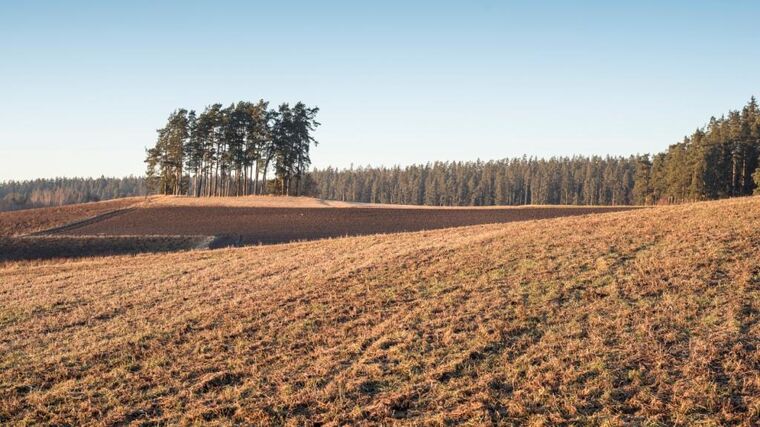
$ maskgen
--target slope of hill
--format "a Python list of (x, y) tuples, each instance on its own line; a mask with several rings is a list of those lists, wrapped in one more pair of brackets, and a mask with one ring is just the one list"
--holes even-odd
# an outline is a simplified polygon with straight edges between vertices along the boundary
[(760, 198), (746, 198), (646, 210), (400, 234), (346, 238), (294, 244), (150, 255), (107, 257), (64, 262), (5, 263), (0, 272), (0, 423), (115, 424), (132, 422), (281, 424), (334, 423), (505, 423), (716, 424), (756, 425), (760, 412)]

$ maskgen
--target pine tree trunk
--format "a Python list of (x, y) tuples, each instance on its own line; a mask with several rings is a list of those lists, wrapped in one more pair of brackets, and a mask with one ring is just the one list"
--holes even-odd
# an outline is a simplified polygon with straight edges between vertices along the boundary
[(213, 179), (212, 192), (214, 196), (216, 196), (218, 192), (218, 187), (219, 167), (219, 162), (218, 159), (215, 163), (214, 177)]
[(267, 175), (268, 165), (270, 160), (268, 158), (265, 162), (262, 175), (261, 191), (260, 194), (266, 194), (267, 192), (267, 178), (266, 180)]
[(255, 176), (253, 184), (253, 193), (254, 195), (258, 194), (259, 190), (258, 188), (259, 184), (258, 180), (259, 176), (259, 160), (257, 159), (255, 164), (255, 168), (256, 168), (254, 172)]

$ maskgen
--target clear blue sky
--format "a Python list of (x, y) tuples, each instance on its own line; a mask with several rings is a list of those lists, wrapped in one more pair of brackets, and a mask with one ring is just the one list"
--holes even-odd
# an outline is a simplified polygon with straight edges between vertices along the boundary
[(742, 106), (752, 94), (760, 95), (760, 1), (721, 1), (541, 2), (537, 1), (383, 2), (151, 2), (32, 2), (7, 0), (0, 3), (0, 180), (58, 176), (117, 176), (143, 173), (144, 148), (154, 143), (155, 131), (175, 107), (199, 109), (210, 103), (264, 98), (274, 103), (300, 101), (320, 107), (319, 146), (311, 154), (315, 166), (386, 165), (442, 160), (490, 159), (521, 155), (628, 154), (661, 151), (714, 116)]

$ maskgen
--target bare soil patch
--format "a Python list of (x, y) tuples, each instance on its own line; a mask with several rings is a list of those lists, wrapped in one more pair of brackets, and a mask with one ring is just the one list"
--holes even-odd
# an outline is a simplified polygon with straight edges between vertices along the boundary
[(56, 234), (77, 235), (210, 235), (219, 237), (215, 246), (280, 243), (334, 237), (427, 230), (481, 224), (533, 220), (626, 210), (631, 208), (539, 207), (493, 209), (406, 209), (384, 208), (295, 208), (188, 206), (149, 206), (64, 230)]
[(40, 208), (6, 212), (0, 212), (0, 236), (18, 236), (62, 226), (66, 224), (103, 214), (107, 212), (141, 204), (147, 200), (143, 197), (133, 197), (97, 202), (62, 206), (58, 207)]

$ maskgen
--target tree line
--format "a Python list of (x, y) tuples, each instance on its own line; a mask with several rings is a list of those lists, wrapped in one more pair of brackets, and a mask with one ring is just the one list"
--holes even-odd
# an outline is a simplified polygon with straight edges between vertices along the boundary
[(314, 181), (314, 195), (321, 198), (357, 202), (424, 205), (484, 206), (493, 205), (556, 204), (591, 205), (624, 205), (633, 203), (635, 196), (633, 192), (636, 161), (634, 157), (593, 157), (574, 156), (545, 159), (525, 157), (490, 161), (458, 162), (439, 162), (403, 167), (371, 167), (343, 170), (331, 168), (312, 171), (311, 176)]
[(125, 178), (102, 177), (98, 178), (67, 178), (39, 179), (23, 181), (14, 181), (0, 182), (0, 211), (14, 210), (90, 202), (123, 197), (146, 195), (148, 191), (144, 178), (130, 176)]
[[(153, 192), (163, 194), (202, 196), (234, 196), (274, 192), (284, 195), (300, 195), (304, 193), (305, 176), (311, 163), (310, 146), (318, 144), (311, 134), (319, 124), (316, 120), (318, 107), (309, 108), (300, 101), (292, 106), (285, 102), (275, 109), (270, 109), (268, 102), (261, 100), (255, 103), (241, 101), (223, 108), (222, 104), (212, 104), (199, 114), (192, 110), (178, 109), (170, 115), (165, 126), (157, 131), (158, 135), (155, 146), (146, 150), (147, 182)], [(267, 181), (267, 172), (271, 169), (274, 173), (274, 182)]]
[[(307, 171), (310, 164), (309, 149), (314, 140), (312, 133), (318, 124), (315, 120), (318, 108), (308, 108), (300, 102), (292, 106), (285, 104), (271, 111), (266, 102), (240, 102), (224, 108), (219, 104), (210, 105), (200, 114), (182, 109), (173, 112), (164, 128), (159, 129), (156, 145), (147, 151), (148, 175), (144, 178), (64, 178), (0, 183), (0, 210), (18, 209), (76, 203), (152, 193), (211, 196), (276, 193), (281, 194), (305, 194), (327, 199), (363, 202), (432, 205), (511, 205), (534, 204), (609, 205), (670, 203), (741, 196), (760, 192), (760, 112), (754, 96), (743, 108), (709, 120), (707, 124), (661, 153), (619, 157), (579, 156), (543, 159), (531, 157), (471, 162), (439, 162), (403, 167), (365, 167), (344, 169), (328, 168)], [(267, 178), (267, 171), (274, 171), (274, 179)]]
[(660, 154), (623, 157), (574, 156), (545, 159), (524, 157), (483, 162), (439, 162), (403, 167), (366, 167), (343, 169), (329, 168), (311, 171), (314, 186), (312, 194), (321, 198), (359, 202), (434, 205), (509, 205), (542, 204), (603, 205), (675, 203), (748, 195), (760, 191), (760, 116), (756, 99), (752, 97), (745, 107), (718, 118), (712, 117), (708, 124)]

